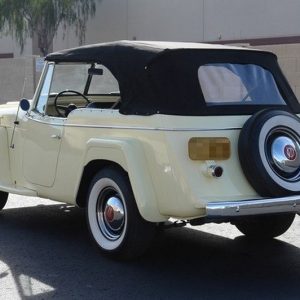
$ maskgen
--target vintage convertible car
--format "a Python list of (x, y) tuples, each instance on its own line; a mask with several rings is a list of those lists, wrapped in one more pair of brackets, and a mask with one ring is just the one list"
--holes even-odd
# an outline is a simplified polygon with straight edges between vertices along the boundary
[(20, 103), (9, 103), (0, 107), (0, 208), (4, 207), (9, 193), (48, 198), (86, 208), (88, 225), (92, 236), (102, 251), (113, 256), (128, 258), (142, 254), (153, 238), (157, 229), (172, 218), (174, 226), (203, 224), (209, 222), (231, 222), (245, 235), (254, 238), (271, 238), (282, 234), (289, 228), (300, 209), (300, 139), (299, 104), (278, 65), (276, 56), (268, 52), (227, 46), (187, 43), (122, 41), (75, 48), (48, 55), (39, 85), (32, 101), (23, 99)]

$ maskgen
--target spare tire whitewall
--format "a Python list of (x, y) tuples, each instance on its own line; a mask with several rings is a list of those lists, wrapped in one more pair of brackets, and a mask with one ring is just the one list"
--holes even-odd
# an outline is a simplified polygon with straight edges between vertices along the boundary
[(299, 118), (288, 112), (277, 110), (266, 110), (260, 112), (249, 119), (244, 126), (240, 134), (239, 143), (239, 156), (241, 165), (245, 175), (249, 182), (258, 193), (262, 196), (282, 196), (300, 193), (300, 123)]

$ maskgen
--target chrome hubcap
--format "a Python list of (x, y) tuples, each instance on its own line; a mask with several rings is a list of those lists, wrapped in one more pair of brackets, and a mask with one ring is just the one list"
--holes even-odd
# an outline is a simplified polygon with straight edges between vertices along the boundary
[(267, 139), (266, 146), (266, 150), (268, 154), (268, 160), (270, 165), (276, 173), (279, 176), (286, 180), (293, 181), (298, 180), (300, 176), (300, 147), (299, 138), (297, 134), (291, 130), (287, 128), (277, 128), (271, 131)]
[(299, 145), (296, 141), (288, 137), (284, 136), (280, 136), (273, 141), (271, 148), (271, 155), (274, 162), (277, 167), (281, 170), (287, 173), (292, 173), (296, 171), (300, 166), (299, 153), (300, 152)]
[(104, 212), (104, 220), (106, 224), (111, 230), (116, 231), (120, 230), (124, 222), (124, 208), (122, 203), (120, 199), (116, 197), (112, 197), (107, 200), (107, 201), (105, 205)]
[(97, 204), (97, 218), (100, 229), (106, 238), (110, 240), (117, 240), (121, 235), (123, 231), (125, 220), (125, 211), (123, 202), (121, 197), (115, 189), (111, 187), (105, 189), (100, 193)]

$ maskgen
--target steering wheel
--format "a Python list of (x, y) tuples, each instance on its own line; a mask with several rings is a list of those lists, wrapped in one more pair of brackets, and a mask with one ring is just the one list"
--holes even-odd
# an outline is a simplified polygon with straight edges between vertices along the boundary
[[(57, 105), (57, 101), (60, 96), (66, 93), (71, 93), (76, 94), (80, 96), (86, 100), (87, 104), (91, 103), (90, 102), (90, 101), (86, 96), (79, 92), (74, 90), (66, 90), (59, 92), (55, 97), (54, 102), (54, 106), (56, 111), (60, 117), (67, 117), (69, 113), (73, 110), (77, 108), (78, 107), (74, 104), (64, 105)], [(58, 110), (63, 110), (64, 112), (64, 116), (60, 111)]]

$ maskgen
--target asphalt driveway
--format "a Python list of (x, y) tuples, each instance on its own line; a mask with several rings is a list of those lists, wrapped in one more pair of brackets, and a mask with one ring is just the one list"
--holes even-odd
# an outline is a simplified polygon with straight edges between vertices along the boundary
[(133, 262), (115, 262), (101, 255), (89, 238), (83, 210), (55, 202), (16, 196), (9, 198), (9, 203), (0, 215), (0, 299), (177, 299), (300, 299), (299, 281), (300, 277), (300, 217), (298, 216), (289, 231), (280, 238), (269, 242), (257, 244), (249, 242), (231, 225), (207, 225), (199, 227), (167, 230), (159, 236), (148, 253), (143, 258)]

